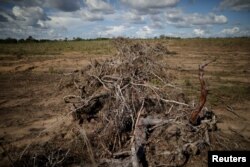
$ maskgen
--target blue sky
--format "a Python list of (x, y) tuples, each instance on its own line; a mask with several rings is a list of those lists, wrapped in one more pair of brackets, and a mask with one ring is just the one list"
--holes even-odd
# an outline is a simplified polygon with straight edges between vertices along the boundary
[(0, 0), (0, 38), (26, 38), (29, 36), (39, 39), (60, 39), (78, 37), (85, 38), (108, 37), (127, 36), (125, 37), (146, 38), (162, 35), (182, 37), (227, 37), (250, 36), (250, 0), (31, 0)]

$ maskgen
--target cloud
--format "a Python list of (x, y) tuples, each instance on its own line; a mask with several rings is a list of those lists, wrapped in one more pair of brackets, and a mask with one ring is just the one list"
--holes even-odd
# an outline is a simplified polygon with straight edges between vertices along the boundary
[(12, 10), (13, 15), (17, 18), (15, 18), (16, 23), (22, 26), (32, 26), (36, 27), (40, 25), (39, 22), (43, 21), (50, 20), (50, 19), (46, 14), (42, 8), (38, 7), (24, 7), (14, 6)]
[(135, 24), (143, 24), (145, 23), (144, 16), (139, 15), (131, 11), (123, 13), (122, 19), (124, 19), (129, 22)]
[(83, 22), (80, 17), (74, 17), (74, 15), (70, 14), (65, 14), (61, 13), (63, 14), (59, 14), (52, 16), (50, 16), (51, 20), (45, 22), (45, 24), (49, 27), (58, 29), (62, 28), (60, 29), (65, 29), (65, 30), (70, 27), (74, 27), (78, 25)]
[[(18, 38), (22, 37), (26, 38), (27, 36), (31, 35), (37, 38), (41, 37), (56, 38), (61, 36), (70, 38), (74, 36), (78, 36), (83, 34), (89, 38), (93, 37), (104, 36), (108, 37), (113, 36), (120, 36), (124, 35), (132, 37), (139, 37), (144, 38), (164, 34), (176, 35), (184, 37), (203, 36), (201, 37), (214, 36), (249, 36), (250, 32), (248, 23), (245, 16), (246, 12), (238, 13), (240, 17), (244, 15), (239, 21), (239, 24), (229, 24), (233, 27), (223, 27), (228, 23), (228, 19), (221, 11), (213, 12), (211, 8), (203, 7), (197, 11), (197, 3), (192, 4), (193, 8), (187, 9), (191, 5), (190, 3), (198, 0), (189, 0), (182, 5), (189, 5), (184, 7), (190, 12), (178, 7), (180, 0), (122, 0), (118, 1), (110, 0), (25, 0), (1, 0), (0, 11), (0, 38), (9, 36)], [(249, 0), (220, 0), (218, 9), (227, 9), (237, 11), (249, 10)], [(199, 12), (204, 9), (207, 11), (211, 9), (210, 13)], [(221, 31), (213, 32), (220, 27)]]
[(90, 21), (99, 21), (104, 20), (103, 16), (97, 13), (93, 13), (87, 10), (83, 9), (78, 13), (80, 13), (80, 17), (81, 16), (83, 20)]
[(159, 29), (163, 29), (164, 27), (164, 19), (163, 21), (162, 16), (158, 15), (151, 15), (150, 18), (152, 22), (152, 23), (151, 27), (154, 28)]
[(164, 25), (162, 22), (152, 22), (154, 23), (150, 26), (153, 28), (160, 29), (164, 29), (165, 26)]
[(15, 6), (26, 7), (39, 7), (44, 8), (44, 7), (48, 8), (52, 8), (57, 9), (61, 11), (70, 12), (79, 10), (83, 5), (83, 0), (2, 0), (4, 5), (10, 6), (9, 5)]
[(8, 22), (8, 19), (5, 17), (3, 17), (5, 16), (0, 14), (0, 22)]
[(176, 6), (178, 4), (179, 0), (145, 0), (121, 0), (121, 2), (125, 4), (131, 8), (132, 9), (133, 9), (140, 15), (157, 14), (161, 13), (161, 12), (164, 8), (168, 8)]
[(149, 26), (145, 26), (141, 28), (136, 32), (137, 37), (141, 38), (145, 38), (151, 36), (153, 32), (153, 28), (152, 30)]
[(10, 22), (16, 19), (16, 18), (13, 14), (11, 10), (7, 10), (0, 8), (0, 22)]
[(182, 10), (176, 9), (172, 10), (170, 10), (165, 13), (165, 17), (168, 24), (171, 24), (176, 26), (177, 27), (186, 27), (197, 26), (202, 26), (218, 24), (223, 24), (227, 23), (228, 20), (226, 16), (222, 15), (217, 15), (213, 13), (210, 13), (206, 15), (204, 15), (197, 13), (184, 13)]
[(153, 0), (155, 1), (149, 0), (120, 0), (124, 3), (135, 9), (152, 9), (163, 8), (176, 6), (179, 1), (180, 0)]
[(248, 0), (224, 0), (220, 3), (219, 8), (225, 10), (227, 9), (235, 11), (244, 11), (242, 10), (250, 11), (250, 1)]
[(32, 36), (36, 38), (59, 38), (60, 35), (59, 35), (62, 29), (61, 27), (57, 27), (56, 29), (49, 24), (52, 20), (51, 19), (45, 12), (42, 8), (35, 6), (31, 6), (27, 7), (23, 6), (13, 6), (13, 8), (2, 12), (0, 12), (0, 16), (6, 17), (7, 21), (8, 22), (0, 22), (0, 38), (5, 38), (9, 37), (16, 38), (26, 38), (31, 35)]
[(196, 36), (203, 36), (205, 33), (205, 31), (201, 29), (194, 29), (193, 31)]
[(46, 0), (31, 0), (33, 1), (29, 0), (1, 0), (2, 5), (5, 6), (12, 6), (10, 5), (14, 6), (29, 7), (38, 6), (42, 7), (45, 1)]
[(46, 0), (44, 4), (45, 4), (45, 6), (49, 7), (53, 7), (62, 11), (69, 12), (75, 11), (79, 10), (82, 5), (82, 0)]
[(46, 29), (29, 26), (24, 28), (22, 27), (21, 29), (20, 27), (8, 26), (2, 27), (2, 26), (1, 22), (0, 25), (2, 28), (0, 30), (0, 38), (2, 39), (10, 37), (13, 38), (19, 39), (23, 38), (24, 39), (28, 37), (29, 36), (31, 36), (37, 39), (54, 39), (63, 38), (65, 33), (66, 32), (59, 31), (62, 29), (56, 29), (50, 28), (52, 29)]
[(103, 31), (98, 33), (98, 35), (105, 37), (111, 37), (111, 36), (113, 37), (122, 36), (126, 29), (127, 28), (123, 25), (119, 25), (121, 26), (109, 26), (105, 28), (104, 29)]
[(101, 12), (106, 14), (110, 14), (114, 13), (114, 11), (111, 5), (108, 3), (102, 0), (86, 0), (85, 3), (92, 12)]
[(232, 28), (224, 29), (221, 31), (223, 34), (230, 35), (234, 35), (240, 32), (240, 28), (238, 27), (234, 27)]

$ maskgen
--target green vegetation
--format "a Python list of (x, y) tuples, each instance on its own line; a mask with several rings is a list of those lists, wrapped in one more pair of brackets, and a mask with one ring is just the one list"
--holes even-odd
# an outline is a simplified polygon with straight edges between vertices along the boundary
[(203, 48), (204, 50), (208, 49), (208, 50), (212, 49), (208, 47), (219, 47), (225, 49), (229, 51), (234, 51), (239, 50), (243, 51), (245, 50), (249, 51), (250, 42), (250, 38), (244, 37), (240, 37), (242, 38), (198, 38), (182, 39), (176, 40), (178, 39), (173, 40), (172, 38), (172, 45), (177, 46), (191, 48), (189, 47), (198, 48)]
[[(49, 55), (60, 54), (64, 52), (70, 52), (74, 51), (89, 54), (94, 54), (98, 55), (107, 54), (113, 54), (115, 51), (114, 46), (113, 48), (111, 39), (102, 38), (98, 39), (86, 39), (86, 40), (79, 38), (75, 38), (72, 40), (65, 39), (63, 40), (56, 40), (52, 41), (48, 40), (36, 40), (31, 37), (19, 40), (14, 39), (10, 39), (0, 40), (0, 54), (15, 55), (20, 57), (24, 55)], [(175, 38), (168, 38), (164, 36), (164, 38), (146, 39), (134, 39), (139, 40), (146, 41), (150, 43), (155, 42), (165, 43), (167, 45), (174, 46), (178, 46), (186, 48), (203, 48), (205, 49), (209, 47), (215, 47), (213, 46), (225, 48), (229, 50), (237, 50), (238, 46), (242, 51), (249, 51), (250, 42), (250, 38), (206, 38), (208, 39), (200, 38), (183, 39)]]
[(0, 54), (15, 55), (21, 57), (19, 56), (28, 55), (49, 55), (60, 54), (66, 52), (73, 52), (75, 51), (87, 54), (93, 54), (97, 55), (106, 54), (111, 54), (115, 51), (112, 45), (110, 40), (93, 40), (91, 41), (58, 41), (36, 42), (32, 42), (10, 43), (0, 43)]

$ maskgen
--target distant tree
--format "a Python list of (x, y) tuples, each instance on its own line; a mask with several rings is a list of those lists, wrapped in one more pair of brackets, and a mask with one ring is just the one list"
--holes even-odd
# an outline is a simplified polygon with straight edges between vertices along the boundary
[(164, 36), (163, 34), (158, 37), (161, 39), (165, 39), (165, 34)]
[(22, 43), (26, 41), (24, 39), (20, 39), (19, 38), (18, 42)]
[(78, 38), (77, 36), (76, 41), (81, 41), (83, 39), (79, 37)]
[(35, 39), (31, 36), (29, 36), (26, 40), (27, 40), (31, 41)]
[(3, 43), (17, 43), (17, 39), (11, 38), (7, 38), (3, 40), (0, 41)]
[(38, 42), (38, 40), (37, 40), (31, 36), (29, 36), (26, 40), (26, 42)]

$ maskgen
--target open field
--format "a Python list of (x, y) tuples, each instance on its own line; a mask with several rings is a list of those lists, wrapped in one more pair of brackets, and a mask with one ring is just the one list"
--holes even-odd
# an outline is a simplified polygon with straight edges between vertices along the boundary
[[(0, 137), (1, 145), (5, 150), (0, 152), (0, 166), (11, 166), (10, 161), (8, 157), (22, 156), (27, 151), (38, 146), (48, 149), (51, 147), (51, 143), (59, 148), (63, 145), (64, 148), (68, 145), (77, 147), (79, 145), (68, 132), (70, 131), (71, 117), (68, 106), (63, 102), (63, 97), (69, 94), (77, 93), (77, 90), (71, 85), (67, 85), (67, 81), (64, 80), (64, 74), (75, 71), (87, 66), (92, 59), (104, 59), (113, 56), (116, 51), (109, 39), (102, 41), (79, 41), (36, 43), (4, 44), (0, 44)], [(169, 71), (175, 79), (174, 82), (181, 87), (188, 97), (189, 101), (198, 101), (200, 87), (197, 74), (198, 65), (208, 60), (217, 59), (216, 61), (208, 66), (205, 71), (205, 78), (208, 84), (209, 91), (208, 100), (206, 106), (212, 110), (218, 117), (219, 122), (218, 127), (227, 137), (235, 142), (234, 146), (228, 146), (228, 149), (233, 148), (241, 150), (250, 148), (250, 46), (250, 39), (237, 38), (235, 39), (182, 39), (160, 40), (147, 40), (148, 43), (160, 43), (176, 54), (167, 55), (160, 61), (165, 61), (169, 67)], [(206, 160), (198, 156), (186, 165), (191, 166), (201, 159), (199, 166), (206, 166)], [(86, 132), (90, 131), (95, 122), (91, 122), (87, 125)]]

